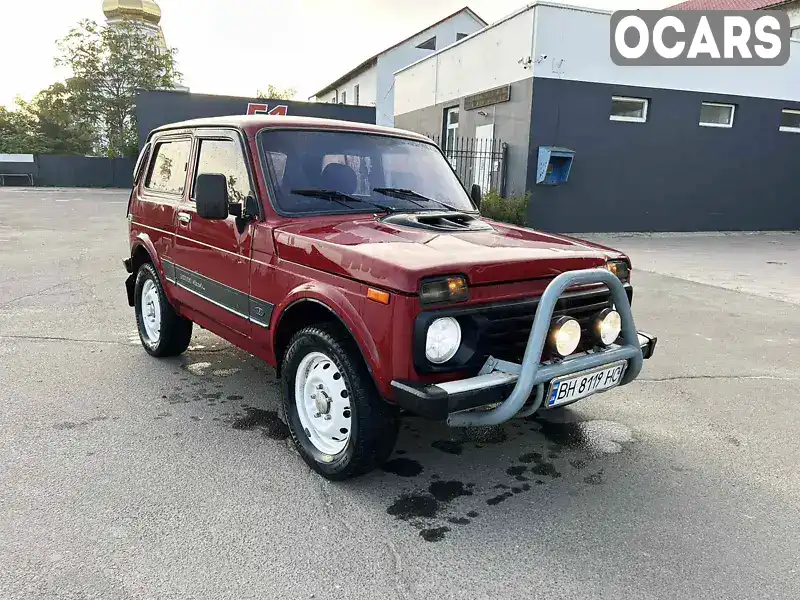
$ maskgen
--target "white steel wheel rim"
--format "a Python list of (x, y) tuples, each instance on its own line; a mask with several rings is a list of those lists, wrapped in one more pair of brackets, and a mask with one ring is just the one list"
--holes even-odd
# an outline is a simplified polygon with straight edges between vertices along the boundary
[(157, 344), (160, 338), (161, 317), (159, 296), (157, 288), (155, 284), (151, 279), (147, 279), (143, 285), (141, 295), (141, 317), (145, 336), (150, 344)]
[(345, 449), (351, 436), (352, 421), (349, 395), (343, 374), (329, 357), (320, 352), (312, 352), (305, 356), (298, 367), (295, 379), (295, 400), (298, 416), (306, 436), (314, 447), (325, 455), (335, 456)]

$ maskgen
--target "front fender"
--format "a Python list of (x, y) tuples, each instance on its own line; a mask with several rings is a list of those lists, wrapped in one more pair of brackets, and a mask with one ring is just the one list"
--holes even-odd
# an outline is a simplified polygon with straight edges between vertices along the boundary
[(320, 282), (307, 282), (293, 289), (274, 310), (271, 325), (273, 331), (277, 331), (281, 319), (286, 310), (299, 301), (310, 300), (321, 304), (340, 320), (343, 325), (347, 328), (355, 340), (379, 390), (385, 398), (391, 393), (391, 376), (381, 368), (381, 362), (378, 349), (358, 308), (354, 303), (357, 299), (356, 294), (344, 294), (340, 288)]

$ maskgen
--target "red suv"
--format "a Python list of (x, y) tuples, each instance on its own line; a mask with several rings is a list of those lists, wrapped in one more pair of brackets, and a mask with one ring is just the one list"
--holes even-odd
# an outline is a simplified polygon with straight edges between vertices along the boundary
[(165, 126), (152, 132), (138, 160), (128, 210), (130, 249), (126, 286), (144, 349), (156, 358), (180, 354), (189, 346), (193, 322), (275, 366), (282, 383), (285, 417), (298, 450), (311, 467), (328, 479), (345, 479), (379, 467), (394, 449), (400, 409), (454, 426), (489, 425), (563, 405), (632, 381), (655, 349), (656, 338), (636, 330), (631, 312), (630, 262), (624, 254), (598, 245), (487, 220), (479, 215), (480, 188), (467, 192), (437, 146), (424, 136), (388, 128), (312, 118), (245, 116), (197, 120)]

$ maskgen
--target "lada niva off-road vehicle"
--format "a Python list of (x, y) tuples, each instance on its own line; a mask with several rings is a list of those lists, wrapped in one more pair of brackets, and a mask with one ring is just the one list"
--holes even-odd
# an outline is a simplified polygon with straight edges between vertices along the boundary
[(624, 254), (602, 246), (484, 219), (479, 215), (480, 189), (465, 190), (441, 150), (424, 136), (389, 128), (310, 118), (245, 116), (206, 119), (164, 126), (152, 132), (138, 160), (128, 211), (131, 256), (125, 260), (127, 293), (145, 350), (156, 358), (177, 355), (187, 350), (195, 323), (275, 366), (281, 380), (285, 417), (298, 450), (311, 467), (328, 479), (345, 479), (381, 466), (394, 448), (401, 410), (458, 427), (495, 424), (561, 406), (633, 381), (655, 349), (656, 338), (636, 329), (631, 311), (630, 261)]

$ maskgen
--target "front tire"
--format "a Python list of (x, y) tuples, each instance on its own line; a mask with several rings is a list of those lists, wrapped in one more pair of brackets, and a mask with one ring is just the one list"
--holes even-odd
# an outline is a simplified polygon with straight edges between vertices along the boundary
[(155, 267), (150, 263), (144, 263), (138, 271), (134, 290), (135, 311), (139, 336), (144, 349), (151, 355), (157, 357), (175, 356), (184, 352), (190, 344), (192, 333), (192, 322), (178, 315), (167, 298)]
[(346, 331), (330, 324), (304, 328), (293, 337), (285, 354), (282, 367), (282, 382), (284, 410), (293, 441), (305, 462), (315, 471), (330, 480), (342, 480), (358, 476), (380, 467), (389, 457), (394, 447), (398, 431), (398, 411), (381, 398), (368, 371), (358, 348)]

